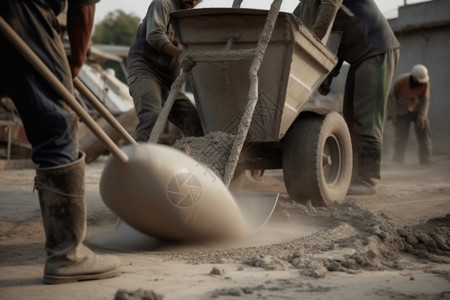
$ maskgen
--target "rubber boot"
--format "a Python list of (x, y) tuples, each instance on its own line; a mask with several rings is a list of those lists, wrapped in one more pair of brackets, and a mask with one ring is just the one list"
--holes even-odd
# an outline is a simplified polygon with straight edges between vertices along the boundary
[(120, 260), (116, 257), (109, 255), (96, 255), (82, 243), (86, 234), (86, 208), (84, 192), (84, 153), (80, 153), (80, 158), (75, 162), (57, 167), (45, 168), (37, 168), (36, 173), (35, 186), (38, 191), (41, 210), (46, 238), (45, 246), (47, 255), (44, 272), (43, 282), (47, 284), (54, 284), (74, 282), (84, 280), (103, 279), (118, 276), (120, 272)]
[(351, 184), (347, 193), (349, 195), (372, 195), (376, 194), (376, 186), (380, 179), (381, 161), (381, 151), (377, 150), (373, 150), (362, 152), (358, 157), (356, 170), (357, 174), (352, 180)]

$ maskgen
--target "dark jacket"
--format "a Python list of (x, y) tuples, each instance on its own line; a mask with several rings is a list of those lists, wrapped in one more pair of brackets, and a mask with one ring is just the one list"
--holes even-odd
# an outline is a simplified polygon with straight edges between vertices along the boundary
[(325, 31), (329, 24), (333, 21), (332, 6), (339, 7), (332, 30), (342, 32), (342, 36), (337, 56), (352, 65), (356, 65), (365, 59), (369, 57), (387, 52), (399, 48), (400, 45), (386, 19), (380, 11), (373, 0), (343, 0), (342, 5), (339, 0), (302, 0), (294, 12), (297, 17), (319, 37)]

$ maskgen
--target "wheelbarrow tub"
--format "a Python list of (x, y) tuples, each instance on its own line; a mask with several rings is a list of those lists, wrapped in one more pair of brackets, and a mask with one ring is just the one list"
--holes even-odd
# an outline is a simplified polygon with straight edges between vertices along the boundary
[[(273, 142), (281, 139), (299, 114), (307, 101), (338, 61), (336, 56), (292, 14), (280, 12), (258, 74), (258, 101), (247, 138), (250, 142)], [(235, 134), (247, 102), (250, 84), (249, 73), (252, 58), (235, 61), (226, 61), (219, 56), (213, 62), (199, 62), (192, 70), (192, 77), (196, 102), (205, 134), (212, 132), (219, 131)], [(185, 49), (191, 51), (213, 51), (223, 49), (229, 39), (234, 40), (230, 49), (235, 50), (256, 48), (268, 14), (268, 10), (225, 8), (204, 8), (206, 9), (183, 10), (171, 14), (172, 23), (180, 41)]]

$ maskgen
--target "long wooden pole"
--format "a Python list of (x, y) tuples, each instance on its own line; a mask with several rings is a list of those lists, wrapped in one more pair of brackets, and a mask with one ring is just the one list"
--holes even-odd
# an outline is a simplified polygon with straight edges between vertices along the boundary
[(93, 106), (95, 110), (99, 112), (109, 124), (121, 134), (121, 135), (128, 143), (133, 144), (138, 143), (134, 139), (129, 133), (115, 118), (105, 107), (100, 101), (86, 86), (78, 77), (73, 80), (74, 86), (81, 94), (85, 96), (87, 101)]

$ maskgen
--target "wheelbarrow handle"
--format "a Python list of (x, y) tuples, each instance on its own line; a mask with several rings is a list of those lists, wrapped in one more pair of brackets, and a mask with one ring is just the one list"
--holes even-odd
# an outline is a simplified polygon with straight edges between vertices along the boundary
[(111, 153), (119, 158), (122, 162), (126, 163), (129, 159), (127, 155), (121, 151), (117, 145), (109, 138), (101, 128), (77, 101), (72, 93), (70, 93), (67, 89), (56, 77), (42, 61), (3, 18), (0, 15), (0, 31), (23, 56), (52, 87), (75, 112), (94, 134), (103, 142), (104, 142)]
[(172, 84), (171, 89), (162, 109), (153, 128), (148, 142), (151, 143), (157, 143), (160, 136), (164, 128), (171, 110), (178, 94), (183, 85), (186, 81), (188, 77), (189, 73), (181, 69), (181, 72)]

